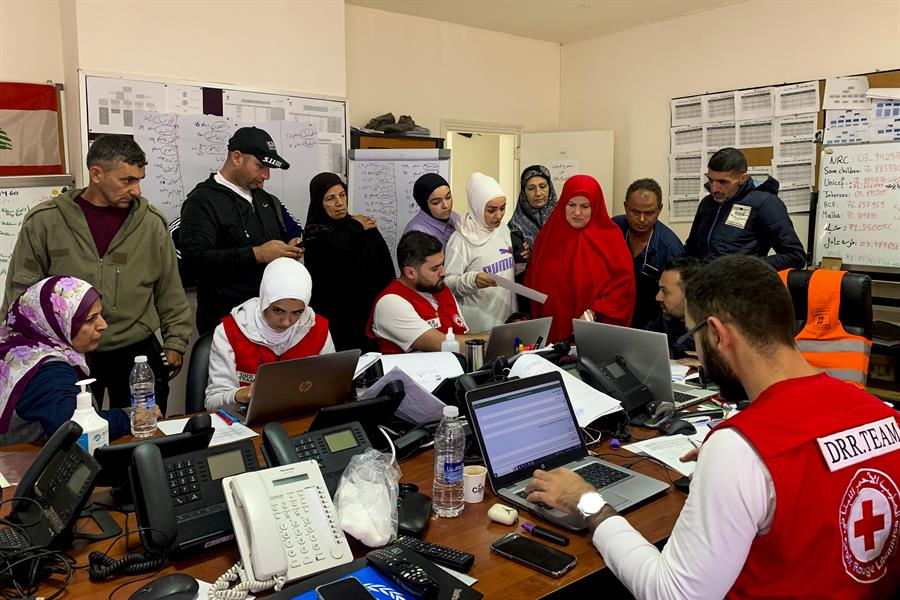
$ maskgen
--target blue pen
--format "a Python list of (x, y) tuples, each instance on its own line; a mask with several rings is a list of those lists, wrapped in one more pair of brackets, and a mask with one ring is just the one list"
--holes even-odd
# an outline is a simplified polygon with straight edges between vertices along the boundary
[(234, 423), (234, 420), (225, 411), (221, 410), (217, 410), (216, 412), (217, 416), (218, 416), (230, 426)]
[(221, 413), (229, 418), (234, 422), (239, 422), (240, 419), (231, 414), (223, 409), (219, 409)]
[(521, 341), (519, 337), (515, 337), (513, 352), (518, 352)]

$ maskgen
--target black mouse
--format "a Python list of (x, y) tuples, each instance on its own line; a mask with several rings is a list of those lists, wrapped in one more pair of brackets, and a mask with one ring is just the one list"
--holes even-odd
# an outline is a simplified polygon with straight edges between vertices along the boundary
[(173, 573), (159, 578), (145, 585), (131, 595), (129, 600), (193, 600), (198, 593), (199, 585), (196, 579), (184, 573)]
[(684, 434), (682, 435), (692, 435), (696, 433), (696, 429), (694, 425), (687, 421), (680, 419), (673, 419), (662, 424), (657, 428), (666, 435)]

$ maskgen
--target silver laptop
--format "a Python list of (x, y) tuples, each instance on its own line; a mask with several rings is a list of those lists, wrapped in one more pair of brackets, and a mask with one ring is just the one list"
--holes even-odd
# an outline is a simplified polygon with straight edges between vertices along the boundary
[(552, 316), (500, 325), (493, 328), (485, 350), (484, 363), (502, 356), (510, 357), (518, 353), (516, 342), (517, 338), (525, 347), (536, 343), (539, 338), (546, 343), (552, 321)]
[(617, 356), (622, 356), (632, 374), (650, 390), (654, 400), (662, 402), (673, 402), (676, 411), (700, 402), (715, 395), (718, 391), (699, 388), (686, 384), (672, 382), (669, 358), (668, 339), (665, 333), (655, 332), (581, 320), (573, 320), (576, 347), (579, 354), (587, 357), (594, 361), (601, 361)]
[(241, 422), (246, 425), (275, 420), (285, 416), (308, 412), (347, 401), (354, 373), (360, 354), (358, 349), (265, 364), (259, 367), (248, 404), (243, 406), (230, 405), (230, 410), (236, 412)]
[(535, 469), (550, 470), (561, 466), (571, 469), (596, 486), (608, 503), (618, 510), (623, 510), (666, 490), (669, 484), (591, 456), (583, 443), (573, 410), (559, 372), (555, 371), (475, 389), (465, 395), (471, 423), (480, 447), (493, 491), (505, 501), (524, 508), (568, 529), (577, 530), (586, 527), (581, 515), (569, 515), (546, 505), (527, 502), (524, 490)]

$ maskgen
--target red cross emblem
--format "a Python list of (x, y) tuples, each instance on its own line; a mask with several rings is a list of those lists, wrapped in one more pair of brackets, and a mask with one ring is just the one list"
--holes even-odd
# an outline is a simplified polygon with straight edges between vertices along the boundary
[(846, 573), (853, 579), (862, 583), (872, 583), (884, 577), (891, 558), (896, 552), (900, 536), (900, 491), (889, 475), (874, 469), (860, 469), (853, 476), (840, 503), (839, 514), (842, 548), (842, 558)]

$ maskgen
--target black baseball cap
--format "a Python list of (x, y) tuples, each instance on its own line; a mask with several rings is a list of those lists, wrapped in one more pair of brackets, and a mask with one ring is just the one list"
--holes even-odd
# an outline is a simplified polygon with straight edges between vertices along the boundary
[(254, 127), (244, 127), (237, 130), (228, 142), (228, 151), (238, 151), (255, 156), (265, 165), (273, 168), (286, 169), (290, 167), (289, 163), (277, 154), (275, 145), (270, 135), (264, 130)]

